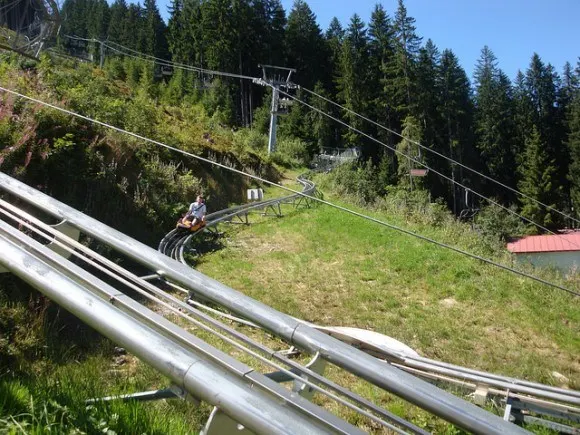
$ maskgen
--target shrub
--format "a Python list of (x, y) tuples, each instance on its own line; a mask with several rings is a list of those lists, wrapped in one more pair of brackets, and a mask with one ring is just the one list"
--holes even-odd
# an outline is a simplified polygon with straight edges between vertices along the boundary
[[(521, 235), (526, 233), (526, 226), (519, 217), (514, 214), (502, 209), (495, 205), (490, 205), (482, 208), (475, 218), (475, 226), (482, 234), (483, 238), (488, 238), (490, 242), (496, 244), (499, 242), (503, 244), (516, 235)], [(511, 205), (510, 210), (516, 212), (516, 207)]]
[(267, 148), (267, 137), (255, 129), (251, 130), (247, 129), (243, 129), (234, 133), (232, 138), (233, 140), (234, 149), (241, 154), (245, 153), (249, 151), (261, 153), (265, 153)]
[(356, 201), (360, 204), (367, 204), (375, 202), (381, 190), (379, 185), (378, 180), (371, 161), (370, 160), (363, 164), (355, 163), (346, 163), (339, 166), (331, 172), (330, 179), (335, 189), (339, 194), (344, 195), (354, 196)]
[(308, 164), (310, 160), (308, 149), (308, 145), (303, 141), (297, 138), (283, 137), (277, 142), (275, 156), (272, 156), (276, 162), (284, 166), (304, 166)]

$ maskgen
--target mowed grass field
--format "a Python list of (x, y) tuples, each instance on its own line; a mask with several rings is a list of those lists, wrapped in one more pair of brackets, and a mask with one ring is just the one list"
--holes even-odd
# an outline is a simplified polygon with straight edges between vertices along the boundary
[[(197, 269), (283, 312), (320, 325), (358, 327), (386, 334), (407, 344), (424, 356), (448, 362), (549, 384), (560, 385), (551, 373), (555, 371), (569, 378), (568, 388), (580, 389), (580, 298), (425, 242), (324, 205), (296, 210), (287, 206), (284, 218), (270, 218), (226, 233), (225, 249), (201, 257)], [(418, 223), (395, 213), (373, 213), (348, 204), (341, 204), (380, 219), (442, 241), (482, 254), (477, 234), (463, 224), (443, 223), (440, 227)], [(578, 280), (567, 280), (547, 271), (542, 276), (578, 291)], [(509, 256), (504, 255), (496, 261), (510, 262)]]

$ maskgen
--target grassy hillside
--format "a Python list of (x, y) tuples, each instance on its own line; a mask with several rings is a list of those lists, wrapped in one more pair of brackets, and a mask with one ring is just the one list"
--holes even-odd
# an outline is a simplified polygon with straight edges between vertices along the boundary
[[(201, 271), (284, 312), (323, 325), (351, 326), (374, 330), (399, 339), (427, 357), (556, 385), (553, 370), (567, 376), (570, 388), (580, 388), (580, 302), (569, 295), (324, 206), (307, 209), (286, 209), (284, 219), (263, 219), (253, 225), (228, 229), (224, 249), (200, 257), (198, 267)], [(199, 408), (177, 401), (127, 405), (119, 404), (85, 406), (85, 398), (162, 388), (168, 383), (133, 357), (117, 353), (112, 344), (9, 275), (0, 275), (0, 433), (44, 433), (50, 431), (73, 433), (197, 433), (210, 412), (206, 404)], [(213, 211), (242, 200), (248, 181), (136, 141), (18, 99), (0, 96), (0, 169), (153, 246), (199, 189), (206, 193)], [(296, 155), (263, 156), (264, 137), (250, 130), (233, 131), (222, 124), (218, 110), (211, 114), (194, 100), (169, 105), (161, 85), (150, 87), (143, 65), (127, 63), (99, 70), (89, 65), (55, 64), (50, 58), (32, 66), (6, 56), (0, 66), (1, 84), (131, 130), (274, 180), (282, 178), (275, 162), (290, 162)], [(465, 225), (457, 223), (442, 207), (392, 195), (378, 201), (372, 211), (357, 207), (358, 211), (506, 263), (512, 261), (497, 245)], [(440, 433), (454, 433), (454, 427), (332, 367), (328, 374), (427, 429)], [(327, 198), (356, 209), (355, 201), (326, 188)], [(547, 271), (543, 276), (578, 290), (578, 277), (567, 280)], [(301, 143), (281, 140), (281, 149), (300, 150)], [(293, 171), (285, 182), (296, 189)], [(356, 415), (341, 414), (356, 424)], [(321, 177), (322, 186), (331, 186)]]
[[(307, 210), (289, 211), (284, 219), (269, 220), (238, 230), (225, 249), (203, 257), (198, 269), (288, 314), (323, 325), (350, 326), (374, 330), (401, 340), (425, 356), (453, 363), (551, 384), (557, 382), (550, 373), (556, 370), (570, 379), (570, 387), (580, 389), (580, 300), (562, 291), (545, 286), (326, 206), (319, 206)], [(480, 235), (469, 228), (429, 209), (419, 214), (403, 213), (386, 203), (381, 211), (356, 210), (442, 241), (490, 256), (494, 252), (480, 242)], [(533, 271), (550, 280), (578, 290), (578, 277), (566, 279), (548, 271)], [(509, 264), (510, 257), (496, 252), (495, 259)], [(355, 206), (338, 202), (351, 208)]]
[[(576, 389), (580, 387), (580, 299), (560, 290), (556, 290), (326, 206), (318, 206), (305, 210), (287, 209), (284, 219), (268, 219), (244, 228), (237, 228), (223, 250), (204, 256), (198, 266), (199, 270), (285, 313), (325, 326), (350, 326), (380, 332), (406, 343), (424, 356), (464, 366), (534, 381)], [(471, 229), (470, 225), (458, 223), (438, 206), (417, 207), (386, 198), (374, 212), (326, 193), (327, 198), (336, 203), (433, 238), (509, 264), (510, 258), (498, 244), (482, 241), (481, 234)], [(454, 432), (454, 428), (438, 419), (334, 367), (328, 373), (337, 381), (376, 400), (393, 411), (436, 433)], [(580, 283), (577, 276), (566, 279), (554, 272), (537, 270), (532, 273), (577, 290)], [(553, 372), (561, 373), (570, 380), (563, 384), (553, 376)], [(356, 422), (356, 416), (346, 413), (344, 417)], [(527, 428), (544, 433), (545, 429)]]
[[(201, 190), (209, 200), (211, 212), (244, 199), (247, 180), (230, 173), (77, 119), (40, 105), (0, 93), (0, 170), (154, 247)], [(196, 433), (207, 418), (210, 409), (205, 404), (198, 409), (178, 401), (129, 405), (114, 404), (86, 407), (84, 399), (166, 387), (167, 381), (129, 355), (117, 355), (112, 344), (9, 274), (0, 274), (0, 433), (103, 433)], [(273, 160), (262, 157), (251, 142), (263, 143), (264, 137), (245, 130), (233, 131), (221, 123), (218, 111), (209, 113), (201, 103), (189, 100), (174, 104), (159, 97), (164, 83), (153, 83), (148, 64), (136, 62), (116, 63), (103, 70), (84, 64), (43, 57), (42, 62), (32, 62), (0, 51), (0, 85), (39, 99), (237, 168), (277, 180), (280, 174)]]

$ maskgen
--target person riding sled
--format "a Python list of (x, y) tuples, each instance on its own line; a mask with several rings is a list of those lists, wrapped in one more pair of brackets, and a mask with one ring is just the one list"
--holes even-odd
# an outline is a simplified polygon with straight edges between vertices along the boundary
[(205, 226), (206, 207), (204, 198), (200, 195), (198, 195), (195, 202), (191, 203), (190, 207), (185, 215), (178, 223), (178, 227), (187, 229), (196, 230)]

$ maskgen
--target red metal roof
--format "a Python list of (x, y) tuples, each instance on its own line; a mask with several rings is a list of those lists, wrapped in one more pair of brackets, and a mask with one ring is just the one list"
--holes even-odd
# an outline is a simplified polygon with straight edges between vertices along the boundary
[(529, 236), (508, 244), (507, 248), (510, 252), (515, 253), (551, 252), (576, 251), (580, 251), (580, 232), (572, 232), (574, 233), (550, 235)]

